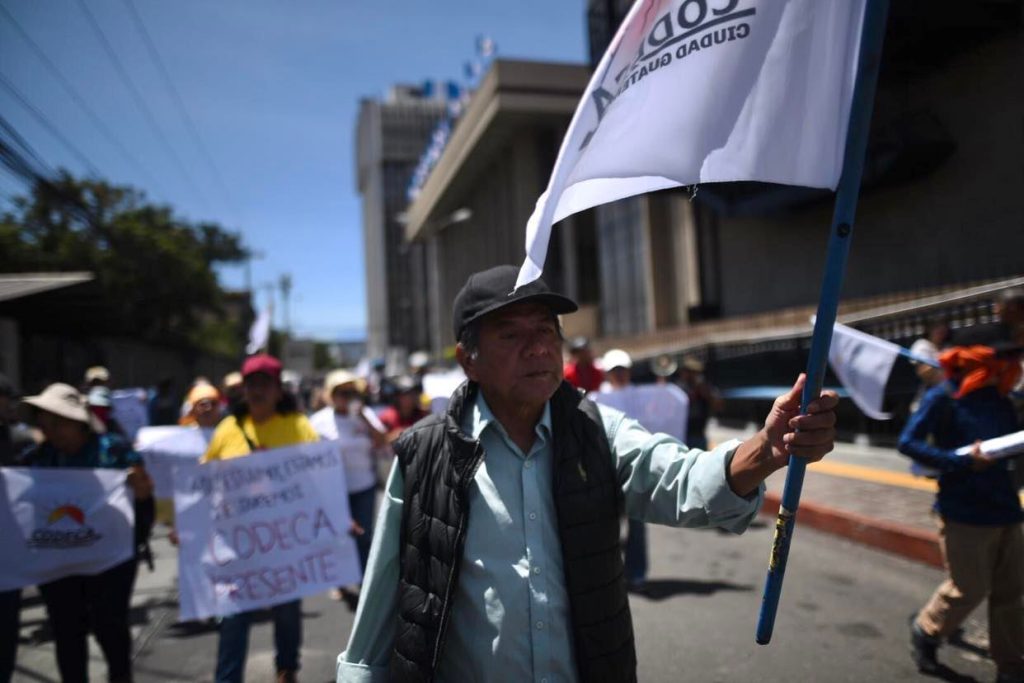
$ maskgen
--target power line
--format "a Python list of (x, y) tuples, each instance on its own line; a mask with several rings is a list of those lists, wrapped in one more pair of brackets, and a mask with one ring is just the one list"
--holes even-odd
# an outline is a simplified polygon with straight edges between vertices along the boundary
[(93, 218), (84, 204), (77, 198), (51, 180), (46, 164), (42, 162), (24, 139), (10, 123), (0, 117), (0, 133), (6, 132), (16, 143), (32, 156), (39, 165), (43, 166), (42, 170), (33, 167), (33, 160), (27, 159), (23, 153), (13, 147), (4, 136), (0, 134), (0, 167), (32, 189), (42, 188), (62, 204), (76, 218), (92, 224)]
[(187, 131), (209, 167), (229, 208), (235, 215), (237, 219), (239, 213), (232, 199), (218, 167), (199, 133), (198, 129), (188, 111), (183, 100), (172, 79), (153, 41), (133, 0), (124, 0), (138, 32), (141, 36), (151, 58), (162, 78), (165, 86), (169, 92)]
[(5, 131), (17, 147), (47, 173), (53, 174), (53, 171), (30, 145), (7, 120), (0, 114), (0, 130)]
[(0, 12), (15, 29), (32, 50), (38, 58), (62, 86), (76, 104), (81, 108), (107, 141), (114, 146), (124, 159), (154, 188), (162, 195), (166, 194), (152, 175), (131, 153), (89, 105), (73, 85), (50, 59), (45, 52), (31, 37), (4, 6), (0, 3)]
[(19, 90), (5, 77), (0, 72), (0, 85), (21, 103), (33, 116), (43, 126), (75, 156), (81, 161), (93, 176), (97, 177), (101, 175), (89, 159), (72, 143), (58, 129), (42, 112), (29, 102)]
[(131, 94), (134, 101), (155, 135), (162, 145), (191, 189), (208, 208), (212, 205), (194, 181), (163, 132), (134, 82), (131, 78), (100, 25), (84, 0), (79, 0), (78, 4), (85, 15), (92, 29), (122, 81)]

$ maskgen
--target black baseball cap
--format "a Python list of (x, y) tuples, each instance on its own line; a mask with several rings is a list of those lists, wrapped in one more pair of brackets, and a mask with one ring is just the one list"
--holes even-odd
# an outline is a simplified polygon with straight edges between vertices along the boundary
[(545, 304), (556, 314), (572, 313), (578, 310), (578, 305), (568, 297), (551, 291), (541, 277), (515, 290), (515, 285), (519, 271), (518, 267), (511, 265), (503, 265), (472, 274), (455, 298), (453, 306), (453, 328), (456, 340), (467, 325), (485, 315), (507, 306), (529, 301)]

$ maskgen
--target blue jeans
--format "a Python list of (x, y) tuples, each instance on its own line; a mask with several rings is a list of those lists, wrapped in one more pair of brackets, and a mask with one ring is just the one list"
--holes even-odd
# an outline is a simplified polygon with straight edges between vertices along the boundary
[(646, 578), (648, 567), (648, 558), (645, 522), (628, 518), (628, 531), (625, 550), (625, 575), (628, 583), (633, 584), (642, 583)]
[(363, 528), (365, 533), (355, 538), (359, 555), (361, 571), (365, 573), (373, 535), (375, 518), (376, 487), (374, 486), (364, 491), (349, 493), (349, 502), (350, 510), (353, 520)]
[[(250, 621), (254, 612), (242, 612), (221, 619), (220, 626), (215, 679), (216, 683), (243, 683), (248, 646)], [(302, 640), (301, 600), (297, 600), (272, 607), (271, 611), (274, 625), (275, 663), (278, 671), (297, 671), (299, 667), (299, 651)]]

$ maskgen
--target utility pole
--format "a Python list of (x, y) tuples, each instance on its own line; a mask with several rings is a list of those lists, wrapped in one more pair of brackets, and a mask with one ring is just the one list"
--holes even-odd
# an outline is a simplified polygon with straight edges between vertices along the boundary
[(280, 276), (279, 283), (279, 287), (282, 295), (284, 315), (284, 332), (290, 336), (291, 331), (290, 322), (290, 296), (293, 283), (291, 273), (285, 273)]

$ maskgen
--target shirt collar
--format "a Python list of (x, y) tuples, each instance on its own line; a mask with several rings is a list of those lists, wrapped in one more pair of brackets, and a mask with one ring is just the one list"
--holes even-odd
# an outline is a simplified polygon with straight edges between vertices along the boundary
[[(489, 427), (497, 428), (504, 433), (504, 429), (492, 412), (483, 396), (483, 391), (477, 391), (475, 401), (469, 414), (470, 420), (465, 431), (475, 440), (479, 440), (484, 431)], [(541, 418), (535, 428), (535, 432), (540, 439), (549, 440), (551, 433), (551, 422), (550, 401), (545, 404)]]

